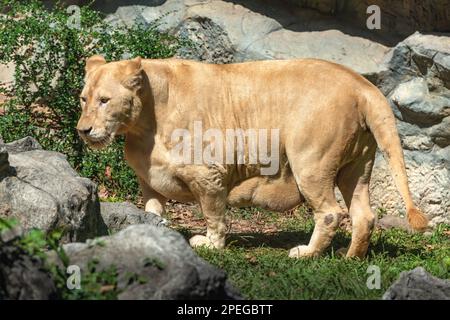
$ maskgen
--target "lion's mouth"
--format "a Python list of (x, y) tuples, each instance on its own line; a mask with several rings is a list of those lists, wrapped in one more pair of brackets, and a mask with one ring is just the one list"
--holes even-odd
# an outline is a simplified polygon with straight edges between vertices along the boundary
[(109, 135), (102, 137), (98, 138), (88, 137), (83, 137), (83, 139), (87, 144), (90, 148), (95, 149), (101, 149), (105, 148), (111, 143), (114, 138), (113, 135)]

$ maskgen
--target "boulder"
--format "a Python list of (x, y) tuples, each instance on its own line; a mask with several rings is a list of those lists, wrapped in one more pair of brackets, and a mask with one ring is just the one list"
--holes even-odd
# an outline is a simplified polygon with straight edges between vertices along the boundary
[[(230, 287), (225, 273), (209, 264), (197, 256), (186, 241), (179, 233), (164, 227), (159, 227), (148, 225), (133, 225), (111, 236), (102, 237), (83, 243), (71, 243), (63, 246), (70, 260), (70, 264), (79, 266), (83, 274), (90, 262), (97, 261), (96, 270), (103, 270), (115, 267), (118, 275), (117, 282), (117, 289), (121, 292), (117, 298), (122, 299), (238, 299), (239, 295)], [(57, 261), (54, 255), (50, 255), (49, 261)]]
[[(368, 77), (380, 88), (390, 101), (397, 120), (397, 125), (404, 149), (405, 159), (411, 190), (414, 198), (419, 207), (430, 217), (432, 226), (442, 222), (449, 223), (450, 217), (450, 38), (416, 33), (400, 43), (387, 55), (383, 71)], [(379, 153), (376, 159), (371, 182), (372, 206), (385, 208), (388, 214), (397, 214), (404, 211), (404, 205), (395, 186), (386, 162)]]
[(389, 289), (384, 294), (382, 298), (384, 300), (450, 300), (450, 280), (441, 279), (431, 275), (421, 267), (418, 267), (410, 271), (405, 271), (401, 273), (399, 279), (391, 285)]
[(8, 155), (9, 168), (0, 172), (0, 217), (15, 217), (26, 231), (35, 227), (47, 232), (57, 229), (65, 230), (63, 241), (82, 241), (100, 235), (106, 234), (107, 230), (100, 214), (96, 185), (88, 179), (80, 177), (71, 167), (65, 156), (59, 153), (41, 150), (39, 144), (33, 138), (29, 137), (15, 142), (0, 145), (0, 159), (5, 167), (5, 154)]
[(131, 225), (140, 224), (148, 224), (156, 226), (163, 226), (167, 224), (167, 220), (155, 214), (141, 210), (131, 203), (127, 202), (122, 202), (118, 203), (114, 202), (101, 202), (100, 207), (101, 215), (107, 227), (110, 232), (117, 232)]
[(386, 230), (394, 228), (396, 228), (411, 232), (413, 230), (412, 229), (409, 225), (407, 220), (398, 216), (388, 215), (386, 215), (377, 221), (377, 226), (382, 229)]

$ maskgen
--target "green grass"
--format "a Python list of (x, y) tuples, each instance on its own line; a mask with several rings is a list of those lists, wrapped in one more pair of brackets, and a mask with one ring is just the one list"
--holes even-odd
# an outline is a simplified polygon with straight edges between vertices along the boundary
[[(307, 244), (313, 229), (313, 222), (311, 216), (304, 218), (294, 215), (288, 218), (278, 219), (279, 231), (273, 234), (249, 233), (235, 233), (230, 235), (226, 249), (221, 251), (203, 248), (196, 249), (197, 253), (206, 260), (227, 272), (232, 284), (248, 299), (380, 299), (384, 292), (398, 277), (401, 272), (421, 266), (432, 274), (441, 278), (450, 278), (450, 252), (449, 225), (440, 225), (431, 235), (413, 234), (395, 229), (384, 231), (378, 230), (373, 233), (367, 259), (346, 259), (334, 254), (337, 249), (348, 246), (351, 235), (343, 231), (339, 231), (327, 252), (321, 258), (305, 259), (292, 259), (288, 257), (288, 249), (300, 244)], [(366, 283), (370, 275), (367, 271), (370, 265), (379, 266), (381, 274), (381, 289), (369, 289)], [(276, 215), (269, 213), (263, 213), (268, 215), (267, 219), (273, 222)], [(244, 213), (242, 219), (251, 219), (252, 214)], [(186, 237), (191, 235), (185, 230)]]

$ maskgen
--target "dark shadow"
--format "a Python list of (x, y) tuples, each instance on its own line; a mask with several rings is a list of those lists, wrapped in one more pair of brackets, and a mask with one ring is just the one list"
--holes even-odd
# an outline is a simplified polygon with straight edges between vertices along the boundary
[[(308, 243), (311, 237), (311, 232), (299, 231), (283, 231), (271, 234), (263, 233), (232, 233), (227, 236), (227, 247), (236, 247), (248, 249), (266, 247), (271, 248), (288, 250), (296, 246)], [(381, 236), (376, 243), (371, 243), (366, 257), (369, 257), (373, 254), (385, 254), (389, 257), (394, 258), (406, 253), (418, 255), (422, 252), (420, 249), (411, 249), (385, 242)], [(331, 245), (324, 254), (328, 255), (342, 248), (347, 248), (352, 238), (342, 233), (337, 233), (333, 240)], [(179, 230), (187, 240), (194, 234), (192, 232), (186, 229)]]
[(8, 167), (7, 168), (3, 168), (0, 172), (0, 182), (4, 181), (2, 180), (8, 177), (15, 176), (15, 177), (17, 176), (17, 172), (15, 168), (16, 167), (11, 167), (8, 163)]
[(267, 0), (225, 0), (240, 5), (246, 8), (276, 20), (286, 29), (293, 31), (300, 32), (322, 31), (329, 30), (338, 30), (348, 35), (360, 37), (383, 44), (390, 47), (394, 46), (405, 38), (405, 35), (391, 34), (387, 34), (383, 33), (378, 30), (371, 30), (367, 29), (366, 25), (360, 23), (351, 17), (343, 15), (339, 13), (328, 14), (322, 13), (317, 10), (303, 7), (295, 4), (288, 0), (273, 1)]
[(107, 0), (96, 0), (92, 6), (92, 8), (103, 12), (108, 14), (116, 12), (117, 8), (123, 6), (139, 5), (144, 6), (159, 6), (165, 3), (167, 0), (113, 0), (115, 1)]
[[(159, 6), (165, 3), (167, 0), (94, 0), (96, 1), (90, 0), (67, 0), (63, 2), (68, 6), (71, 5), (87, 5), (94, 2), (91, 6), (91, 8), (102, 12), (108, 14), (116, 12), (117, 8), (123, 6), (129, 6), (133, 5), (142, 6)], [(51, 7), (55, 2), (54, 0), (45, 0), (44, 2), (47, 7)]]
[(234, 247), (253, 248), (266, 247), (278, 249), (290, 249), (302, 243), (306, 244), (310, 240), (311, 233), (302, 231), (283, 231), (269, 234), (267, 233), (232, 233), (227, 236), (227, 245), (230, 245)]

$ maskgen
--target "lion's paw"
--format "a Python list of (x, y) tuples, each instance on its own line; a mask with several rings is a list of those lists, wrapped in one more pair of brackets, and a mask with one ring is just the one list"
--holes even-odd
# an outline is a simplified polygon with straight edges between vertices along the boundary
[(309, 246), (305, 245), (301, 245), (291, 249), (289, 252), (289, 257), (294, 258), (303, 258), (312, 257), (316, 255), (310, 248)]
[(196, 247), (206, 246), (208, 248), (213, 248), (215, 247), (208, 237), (200, 235), (194, 235), (189, 241), (190, 245), (195, 248)]

